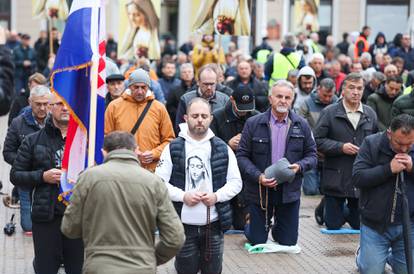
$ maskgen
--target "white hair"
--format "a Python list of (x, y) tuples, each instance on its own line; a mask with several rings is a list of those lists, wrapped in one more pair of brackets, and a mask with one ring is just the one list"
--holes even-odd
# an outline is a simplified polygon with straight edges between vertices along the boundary
[(284, 79), (279, 79), (281, 80), (276, 81), (273, 85), (269, 91), (269, 95), (273, 94), (272, 93), (272, 90), (276, 87), (285, 87), (289, 88), (292, 92), (293, 94), (295, 93), (293, 84), (290, 82)]
[(370, 53), (368, 52), (363, 52), (360, 57), (360, 59), (366, 59), (370, 61), (372, 61), (372, 57)]
[(38, 85), (34, 87), (30, 90), (30, 93), (29, 98), (45, 96), (49, 96), (51, 95), (51, 91), (50, 90), (47, 86), (42, 85)]
[(316, 53), (312, 54), (312, 55), (309, 62), (312, 63), (315, 59), (319, 59), (323, 61), (321, 62), (324, 62), (324, 56), (320, 53)]

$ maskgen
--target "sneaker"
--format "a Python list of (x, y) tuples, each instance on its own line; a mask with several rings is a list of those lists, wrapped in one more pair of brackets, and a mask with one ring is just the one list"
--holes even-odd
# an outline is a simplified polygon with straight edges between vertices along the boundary
[(315, 209), (315, 219), (318, 225), (323, 225), (324, 223), (324, 216), (323, 218), (324, 212), (324, 205), (325, 201), (324, 198), (322, 198), (319, 204)]
[(19, 209), (20, 207), (21, 206), (17, 203), (13, 203), (12, 201), (12, 197), (11, 199), (10, 195), (7, 195), (3, 197), (3, 204), (7, 207), (14, 209)]

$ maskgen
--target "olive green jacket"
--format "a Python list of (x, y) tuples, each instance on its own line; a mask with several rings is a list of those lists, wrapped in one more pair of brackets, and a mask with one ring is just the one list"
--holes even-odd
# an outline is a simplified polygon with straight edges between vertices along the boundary
[[(103, 164), (88, 169), (81, 174), (74, 189), (70, 204), (66, 209), (62, 223), (61, 230), (68, 238), (82, 238), (85, 246), (85, 261), (83, 269), (84, 274), (97, 273), (101, 274), (152, 273), (156, 273), (156, 266), (164, 263), (173, 258), (184, 242), (185, 238), (182, 224), (169, 198), (167, 188), (160, 178), (140, 166), (136, 156), (133, 152), (125, 149), (113, 150), (108, 154)], [(160, 241), (155, 244), (155, 232), (158, 227)]]

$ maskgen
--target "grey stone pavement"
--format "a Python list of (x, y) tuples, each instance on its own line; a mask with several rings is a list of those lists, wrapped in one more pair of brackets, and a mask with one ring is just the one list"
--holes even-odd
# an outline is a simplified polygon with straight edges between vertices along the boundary
[[(246, 241), (243, 235), (225, 235), (223, 273), (357, 273), (354, 254), (358, 246), (359, 235), (324, 235), (320, 233), (320, 228), (316, 223), (313, 217), (313, 212), (321, 197), (302, 197), (300, 215), (299, 245), (302, 249), (301, 254), (288, 254), (274, 253), (249, 255), (243, 248)], [(0, 274), (33, 274), (32, 262), (33, 256), (33, 246), (31, 237), (25, 236), (19, 224), (19, 210), (7, 208), (0, 203)], [(0, 179), (3, 183), (3, 192), (10, 193), (12, 186), (9, 181), (9, 174), (10, 168), (0, 155)], [(14, 212), (16, 216), (16, 233), (11, 237), (3, 234), (3, 228)], [(5, 136), (7, 128), (7, 117), (0, 117), (0, 145), (3, 146)], [(172, 260), (166, 264), (158, 268), (158, 273), (175, 273)], [(64, 273), (63, 269), (58, 273)]]

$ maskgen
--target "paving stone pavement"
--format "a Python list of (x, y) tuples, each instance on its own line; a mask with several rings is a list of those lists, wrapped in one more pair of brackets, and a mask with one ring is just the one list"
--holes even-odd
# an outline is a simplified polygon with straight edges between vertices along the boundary
[[(355, 258), (354, 253), (358, 246), (359, 235), (324, 235), (320, 233), (320, 227), (314, 222), (313, 211), (319, 201), (320, 197), (307, 197), (303, 196), (301, 204), (300, 218), (299, 244), (302, 249), (301, 254), (282, 254), (278, 253), (249, 255), (243, 248), (246, 241), (243, 235), (225, 235), (223, 273), (357, 273), (355, 265)], [(31, 237), (25, 236), (19, 224), (19, 210), (7, 208), (0, 203), (0, 229), (6, 224), (10, 218), (11, 214), (15, 213), (17, 222), (16, 233), (10, 237), (0, 231), (0, 274), (33, 274), (32, 262), (33, 258), (33, 246)], [(0, 155), (0, 179), (3, 183), (3, 192), (10, 193), (12, 186), (9, 182), (9, 174), (10, 168)], [(3, 146), (5, 136), (7, 128), (7, 117), (0, 117), (0, 146)], [(159, 267), (157, 273), (176, 273), (174, 269), (173, 260)], [(61, 269), (59, 273), (66, 273)]]

